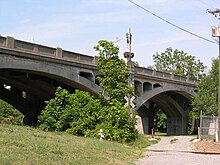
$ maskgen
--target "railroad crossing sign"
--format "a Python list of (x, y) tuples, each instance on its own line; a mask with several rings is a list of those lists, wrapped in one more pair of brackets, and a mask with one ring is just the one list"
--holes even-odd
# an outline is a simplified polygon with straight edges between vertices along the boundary
[(135, 98), (135, 96), (133, 96), (130, 98), (126, 96), (124, 98), (127, 102), (126, 101), (125, 106), (128, 106), (130, 102), (130, 106), (133, 108), (135, 107), (135, 104), (133, 102)]

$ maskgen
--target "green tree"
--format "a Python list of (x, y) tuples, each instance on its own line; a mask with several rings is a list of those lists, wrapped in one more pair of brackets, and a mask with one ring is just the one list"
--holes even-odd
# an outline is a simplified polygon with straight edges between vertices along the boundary
[(51, 99), (52, 100), (46, 102), (46, 107), (42, 111), (41, 115), (39, 116), (39, 120), (40, 128), (47, 131), (60, 131), (69, 133), (75, 135), (91, 137), (98, 137), (98, 133), (99, 129), (103, 129), (105, 135), (105, 139), (114, 141), (123, 142), (128, 142), (134, 140), (137, 134), (134, 128), (134, 118), (130, 118), (128, 110), (122, 103), (114, 99), (110, 102), (102, 99), (96, 99), (88, 93), (86, 92), (76, 90), (75, 94), (69, 94), (67, 90), (58, 87), (55, 94), (55, 98)]
[(217, 105), (218, 99), (218, 81), (219, 83), (218, 76), (218, 65), (219, 67), (218, 59), (214, 59), (212, 64), (212, 68), (211, 69), (210, 74), (203, 78), (201, 80), (198, 84), (198, 91), (197, 96), (193, 98), (193, 102), (192, 102), (194, 114), (197, 116), (199, 116), (201, 109), (204, 115), (217, 115), (218, 113), (218, 103)]
[(99, 123), (98, 115), (101, 108), (100, 100), (96, 99), (87, 92), (81, 91), (76, 90), (74, 94), (69, 94), (67, 90), (63, 89), (60, 87), (58, 87), (55, 94), (55, 98), (52, 99), (48, 101), (46, 101), (46, 106), (42, 111), (41, 116), (40, 114), (39, 119), (40, 127), (43, 129), (47, 131), (64, 131), (74, 135), (85, 136), (87, 132), (92, 130), (96, 128), (96, 124)]
[(125, 102), (124, 97), (124, 96), (133, 95), (133, 88), (129, 87), (128, 88), (128, 84), (129, 72), (127, 68), (124, 60), (120, 59), (118, 55), (119, 51), (119, 47), (115, 46), (113, 42), (111, 42), (104, 40), (99, 40), (98, 45), (94, 46), (94, 49), (99, 52), (98, 62), (97, 66), (102, 76), (98, 77), (98, 79), (100, 82), (100, 86), (105, 89), (108, 93), (110, 100), (115, 99), (123, 103)]
[(172, 48), (167, 48), (165, 52), (159, 53), (154, 54), (153, 57), (154, 64), (151, 68), (161, 71), (171, 72), (171, 73), (184, 76), (189, 76), (187, 77), (199, 79), (205, 75), (202, 72), (203, 68), (204, 70), (204, 66), (203, 64), (200, 60), (196, 60), (195, 56), (189, 55), (183, 51), (181, 50), (182, 51), (175, 49), (174, 52)]
[(9, 104), (2, 100), (0, 100), (0, 123), (15, 124), (20, 125), (22, 124), (23, 116), (24, 118), (23, 114), (22, 114), (17, 110)]
[(156, 125), (156, 131), (164, 133), (166, 132), (167, 124), (167, 117), (163, 111), (161, 110), (163, 109), (159, 109), (155, 115), (154, 120), (154, 125)]
[(135, 117), (130, 117), (129, 114), (129, 110), (120, 102), (116, 100), (112, 100), (111, 102), (107, 101), (108, 103), (109, 104), (104, 103), (99, 113), (99, 118), (98, 116), (99, 122), (96, 126), (96, 129), (87, 132), (87, 136), (93, 137), (97, 137), (97, 133), (99, 129), (103, 129), (104, 134), (106, 140), (121, 142), (127, 142), (134, 141), (137, 136), (137, 132), (134, 127), (135, 123)]
[(60, 125), (60, 119), (61, 115), (65, 112), (66, 108), (66, 106), (70, 104), (69, 99), (69, 94), (67, 90), (64, 90), (60, 87), (58, 87), (55, 93), (55, 98), (52, 99), (48, 101), (45, 101), (46, 105), (46, 107), (41, 111), (41, 115), (39, 117), (38, 115), (40, 127), (45, 130), (48, 131), (54, 131), (63, 130)]
[(66, 129), (66, 132), (76, 135), (83, 136), (87, 135), (88, 133), (89, 132), (96, 129), (96, 125), (100, 123), (101, 122), (100, 117), (100, 111), (102, 107), (101, 100), (97, 99), (96, 99), (87, 92), (79, 91), (77, 89), (75, 93), (70, 95), (70, 103), (67, 107), (65, 113), (61, 115), (60, 125), (65, 129)]
[(48, 101), (46, 101), (46, 106), (42, 111), (41, 116), (40, 114), (39, 119), (40, 127), (48, 131), (65, 131), (72, 134), (77, 135), (83, 136), (87, 133), (85, 132), (89, 130), (95, 129), (96, 125), (98, 121), (98, 115), (101, 108), (101, 104), (100, 104), (99, 100), (93, 98), (89, 93), (81, 91), (75, 90), (77, 91), (73, 94), (69, 94), (67, 90), (63, 89), (60, 87), (58, 87), (55, 94), (55, 98)]
[(98, 69), (102, 75), (98, 79), (102, 88), (108, 92), (109, 99), (105, 100), (102, 93), (100, 99), (96, 99), (86, 92), (76, 90), (75, 94), (70, 94), (65, 90), (58, 88), (55, 94), (55, 98), (46, 102), (47, 106), (42, 111), (42, 113), (39, 118), (40, 127), (46, 130), (66, 131), (67, 132), (76, 135), (93, 137), (97, 137), (99, 129), (103, 129), (105, 135), (105, 139), (121, 142), (128, 142), (133, 140), (136, 138), (137, 132), (134, 127), (135, 121), (135, 117), (130, 117), (128, 108), (124, 106), (124, 96), (133, 95), (133, 88), (128, 87), (128, 81), (129, 73), (123, 60), (120, 60), (118, 56), (119, 50), (112, 42), (102, 40), (93, 48), (100, 53), (98, 60)]
[(137, 134), (134, 126), (135, 122), (135, 118), (130, 116), (129, 110), (124, 105), (125, 101), (124, 96), (134, 96), (134, 89), (128, 85), (129, 72), (127, 68), (124, 60), (120, 59), (118, 55), (119, 51), (119, 47), (115, 46), (113, 42), (109, 42), (105, 40), (100, 40), (96, 46), (94, 46), (94, 49), (99, 52), (98, 63), (97, 67), (100, 72), (102, 76), (98, 77), (101, 87), (108, 92), (108, 95), (110, 99), (104, 102), (101, 116), (105, 117), (101, 125), (102, 126), (107, 139), (119, 141), (129, 141), (134, 140)]

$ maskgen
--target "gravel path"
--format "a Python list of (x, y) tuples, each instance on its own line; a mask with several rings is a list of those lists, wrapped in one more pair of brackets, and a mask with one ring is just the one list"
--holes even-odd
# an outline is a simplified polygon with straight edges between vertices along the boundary
[(191, 144), (190, 140), (194, 137), (191, 136), (175, 136), (171, 137), (162, 137), (161, 141), (158, 143), (147, 148), (147, 150), (144, 154), (144, 157), (140, 159), (136, 162), (136, 165), (220, 165), (220, 155), (210, 154), (200, 154), (192, 153)]

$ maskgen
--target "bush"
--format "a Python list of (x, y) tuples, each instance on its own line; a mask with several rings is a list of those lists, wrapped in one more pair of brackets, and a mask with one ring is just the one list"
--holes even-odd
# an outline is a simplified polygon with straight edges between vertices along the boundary
[(39, 117), (39, 122), (40, 126), (43, 130), (50, 131), (62, 131), (62, 129), (60, 126), (60, 119), (61, 115), (65, 112), (66, 106), (70, 104), (69, 101), (69, 94), (67, 90), (64, 90), (60, 87), (58, 87), (55, 94), (55, 98), (45, 102), (47, 104), (45, 108), (42, 111), (40, 116)]
[(122, 103), (116, 100), (110, 102), (105, 100), (96, 99), (88, 93), (76, 90), (75, 94), (69, 94), (66, 90), (59, 87), (55, 94), (55, 98), (50, 100), (46, 102), (46, 106), (39, 117), (39, 122), (41, 128), (47, 131), (64, 131), (71, 134), (76, 135), (82, 136), (93, 137), (98, 138), (98, 133), (100, 129), (103, 129), (105, 139), (113, 141), (124, 142), (128, 142), (134, 140), (137, 134), (134, 125), (135, 119), (130, 117), (129, 114), (128, 109), (122, 105)]
[(22, 114), (17, 110), (13, 107), (7, 103), (1, 100), (0, 101), (0, 123), (8, 124), (12, 124), (21, 125), (23, 120), (23, 114)]
[(130, 117), (128, 109), (122, 105), (122, 103), (116, 100), (112, 100), (109, 104), (102, 109), (100, 113), (100, 117), (102, 117), (101, 122), (102, 120), (102, 125), (100, 126), (99, 124), (98, 128), (102, 128), (104, 132), (105, 136), (105, 139), (110, 140), (112, 140), (120, 142), (128, 142), (134, 140), (137, 134), (135, 127), (135, 119), (134, 117)]

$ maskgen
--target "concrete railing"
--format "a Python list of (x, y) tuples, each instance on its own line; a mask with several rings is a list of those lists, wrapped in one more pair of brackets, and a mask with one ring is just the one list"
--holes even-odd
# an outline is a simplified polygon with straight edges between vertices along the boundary
[(189, 83), (193, 83), (193, 84), (197, 82), (197, 80), (188, 78), (188, 77), (176, 75), (170, 73), (158, 71), (150, 69), (149, 69), (142, 67), (135, 67), (134, 70), (134, 74), (146, 75), (147, 76), (156, 77), (165, 79), (169, 79), (171, 80), (185, 82)]
[[(64, 50), (61, 49), (63, 48), (55, 48), (41, 45), (24, 41), (19, 40), (15, 39), (12, 37), (8, 36), (6, 37), (0, 36), (0, 47), (5, 47), (9, 49), (17, 50), (18, 51), (22, 51), (26, 52), (33, 53), (36, 55), (42, 55), (56, 58), (60, 58), (65, 59), (69, 61), (78, 62), (92, 65), (96, 65), (97, 64), (97, 60), (98, 58), (96, 56), (94, 57), (77, 53)], [(169, 79), (183, 82), (194, 83), (197, 81), (186, 77), (176, 75), (168, 73), (149, 69), (142, 67), (135, 67), (134, 70), (135, 74), (148, 75), (148, 76), (157, 77), (165, 79)]]
[(58, 58), (61, 58), (72, 61), (77, 62), (89, 64), (96, 65), (97, 61), (97, 57), (94, 57), (81, 54), (64, 50), (63, 50), (60, 48), (55, 48), (41, 45), (24, 41), (19, 40), (15, 39), (12, 37), (6, 37), (0, 36), (0, 47), (5, 47), (11, 49), (13, 49), (19, 51), (23, 51), (36, 54), (37, 55), (41, 55)]

